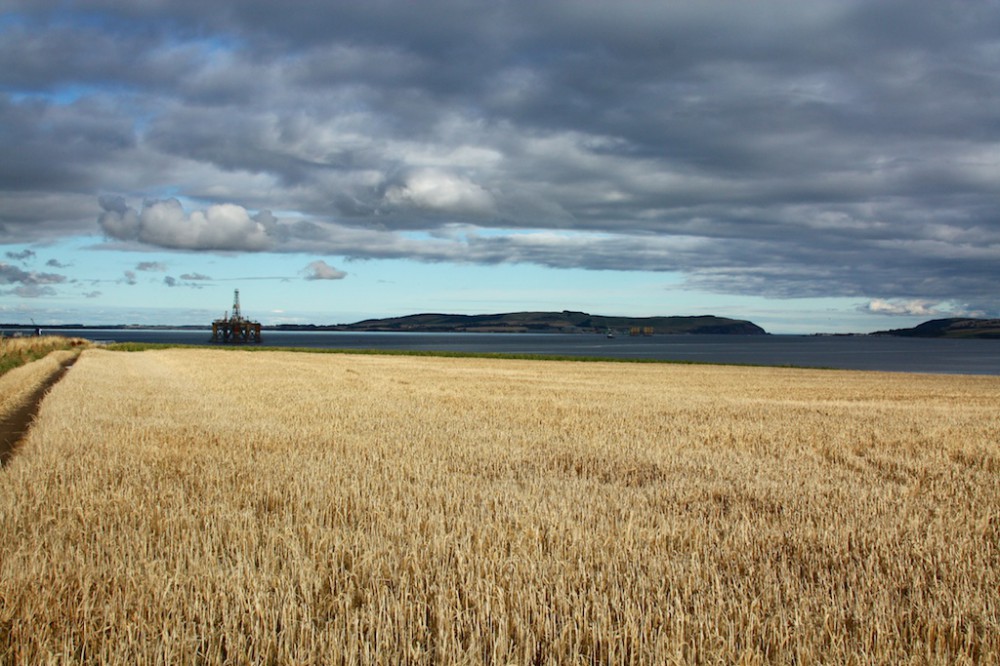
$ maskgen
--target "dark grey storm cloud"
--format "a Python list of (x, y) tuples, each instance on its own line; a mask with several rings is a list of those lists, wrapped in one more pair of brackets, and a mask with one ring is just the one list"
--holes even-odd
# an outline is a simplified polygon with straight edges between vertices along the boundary
[(5, 253), (8, 258), (17, 261), (25, 262), (30, 259), (33, 259), (36, 255), (35, 251), (30, 250), (26, 249), (18, 252), (9, 251)]
[(0, 26), (0, 243), (48, 240), (62, 235), (99, 232), (114, 241), (180, 250), (297, 252), (474, 263), (526, 262), (555, 267), (683, 272), (690, 286), (713, 291), (786, 297), (843, 296), (878, 299), (949, 300), (1000, 315), (996, 285), (1000, 233), (1000, 3), (937, 0), (701, 2), (461, 2), (457, 0), (275, 3), (268, 0), (158, 2), (14, 0)]
[(11, 294), (26, 298), (32, 298), (51, 295), (55, 294), (55, 289), (50, 285), (63, 283), (68, 280), (65, 276), (58, 274), (27, 271), (7, 263), (0, 262), (0, 294)]

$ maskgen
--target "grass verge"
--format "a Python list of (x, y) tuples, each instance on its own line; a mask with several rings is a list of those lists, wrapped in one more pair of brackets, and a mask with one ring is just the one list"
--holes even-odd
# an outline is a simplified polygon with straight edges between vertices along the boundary
[(13, 369), (43, 358), (53, 351), (80, 348), (90, 343), (81, 338), (68, 338), (60, 336), (8, 337), (0, 336), (0, 377)]
[(836, 368), (821, 366), (776, 365), (741, 363), (730, 363), (714, 361), (701, 361), (648, 358), (628, 358), (580, 355), (491, 352), (469, 352), (438, 350), (423, 350), (356, 348), (284, 347), (255, 345), (251, 346), (193, 345), (165, 343), (150, 343), (124, 342), (106, 345), (104, 348), (110, 351), (135, 352), (170, 349), (207, 349), (231, 351), (309, 353), (324, 354), (342, 354), (376, 356), (403, 356), (449, 358), (492, 359), (498, 360), (507, 359), (539, 361), (552, 361), (598, 363), (655, 364), (749, 367), (773, 367), (824, 370), (832, 370)]

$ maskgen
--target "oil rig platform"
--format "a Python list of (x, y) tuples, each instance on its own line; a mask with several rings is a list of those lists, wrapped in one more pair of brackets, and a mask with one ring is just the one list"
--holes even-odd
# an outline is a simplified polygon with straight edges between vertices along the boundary
[(239, 292), (237, 288), (234, 292), (234, 300), (232, 308), (232, 313), (226, 312), (223, 317), (212, 322), (212, 333), (211, 342), (217, 342), (234, 344), (261, 343), (261, 326), (260, 322), (250, 320), (242, 316), (240, 307)]

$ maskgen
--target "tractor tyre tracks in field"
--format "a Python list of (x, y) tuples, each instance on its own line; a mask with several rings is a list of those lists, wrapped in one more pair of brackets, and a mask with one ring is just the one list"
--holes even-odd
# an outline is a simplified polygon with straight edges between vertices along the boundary
[(45, 397), (48, 392), (68, 371), (77, 360), (78, 356), (73, 356), (62, 363), (60, 368), (50, 376), (14, 410), (6, 415), (0, 416), (0, 468), (6, 467), (17, 451), (20, 445), (27, 435)]

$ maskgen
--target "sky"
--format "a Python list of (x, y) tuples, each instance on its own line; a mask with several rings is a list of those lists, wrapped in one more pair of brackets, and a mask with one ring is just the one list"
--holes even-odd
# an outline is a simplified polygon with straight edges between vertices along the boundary
[(424, 312), (476, 314), (530, 310), (579, 310), (602, 315), (715, 315), (751, 320), (772, 333), (871, 332), (949, 316), (1000, 317), (1000, 2), (993, 0), (771, 0), (741, 1), (563, 0), (368, 0), (361, 2), (242, 0), (0, 0), (0, 323), (204, 324), (228, 311), (238, 288), (244, 314), (265, 323), (330, 324)]

